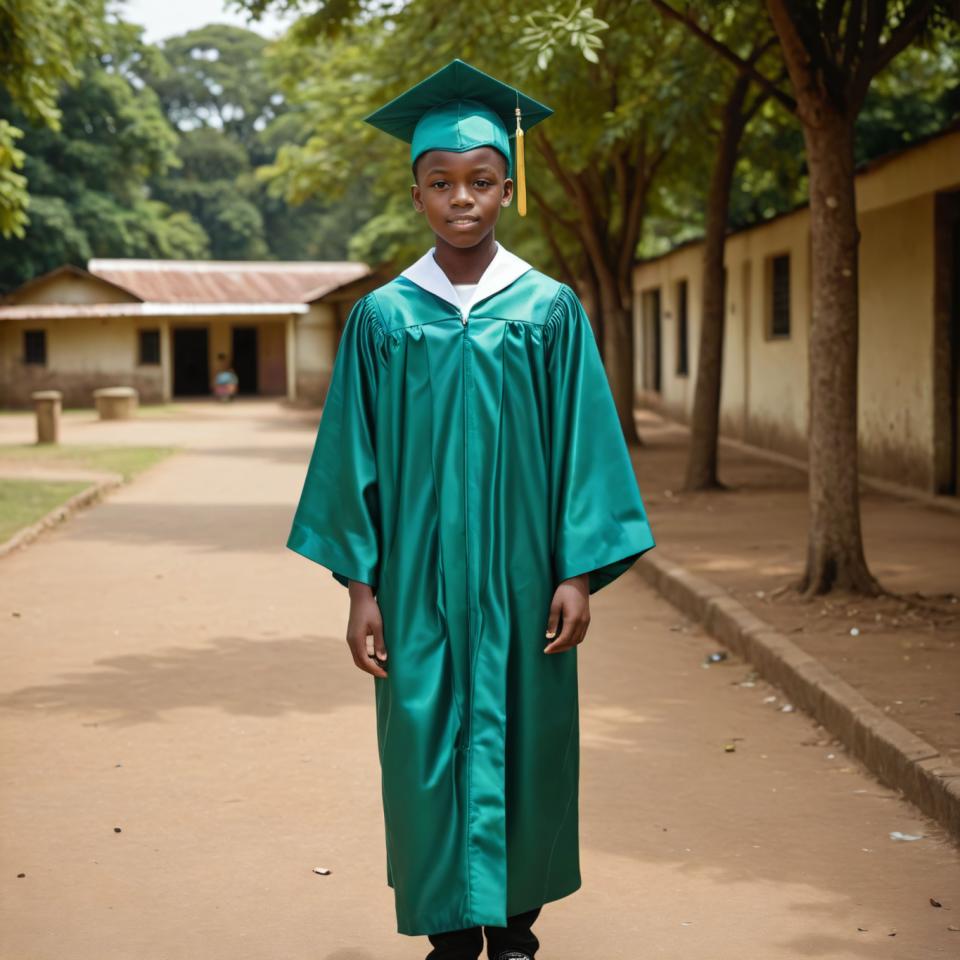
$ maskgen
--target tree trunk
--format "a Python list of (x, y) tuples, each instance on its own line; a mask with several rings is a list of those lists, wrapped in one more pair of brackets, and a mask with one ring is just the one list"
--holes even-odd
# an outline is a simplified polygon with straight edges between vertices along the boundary
[(858, 232), (855, 201), (853, 119), (840, 114), (825, 97), (813, 108), (819, 122), (803, 124), (809, 170), (812, 289), (812, 311), (809, 334), (809, 480), (810, 522), (806, 570), (799, 586), (809, 597), (837, 588), (872, 595), (881, 591), (867, 567), (862, 544), (858, 476), (857, 401), (858, 367)]
[(600, 279), (598, 283), (600, 293), (605, 366), (623, 434), (628, 446), (637, 446), (640, 442), (633, 413), (635, 402), (634, 339), (632, 310), (630, 305), (624, 306), (614, 283)]
[(718, 476), (718, 446), (725, 316), (723, 265), (730, 196), (734, 170), (744, 127), (743, 105), (750, 86), (750, 77), (742, 72), (737, 78), (724, 108), (723, 124), (708, 195), (703, 261), (702, 298), (700, 341), (685, 488), (689, 490), (702, 490), (721, 487)]

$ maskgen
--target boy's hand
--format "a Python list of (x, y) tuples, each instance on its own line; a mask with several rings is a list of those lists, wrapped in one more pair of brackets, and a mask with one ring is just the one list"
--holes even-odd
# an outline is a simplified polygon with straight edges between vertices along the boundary
[[(583, 641), (590, 621), (589, 602), (589, 585), (588, 574), (584, 574), (562, 581), (556, 588), (550, 608), (546, 634), (546, 638), (556, 637), (543, 649), (546, 654), (558, 653), (571, 649)], [(562, 627), (559, 637), (555, 635), (562, 615)]]
[(377, 677), (386, 678), (387, 674), (379, 662), (388, 659), (383, 634), (383, 625), (380, 609), (370, 586), (361, 582), (350, 580), (349, 587), (351, 604), (347, 632), (347, 642), (355, 663), (358, 668)]

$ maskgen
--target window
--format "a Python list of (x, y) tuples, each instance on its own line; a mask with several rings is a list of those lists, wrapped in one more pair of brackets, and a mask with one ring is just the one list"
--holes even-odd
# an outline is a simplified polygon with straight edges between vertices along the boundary
[(46, 330), (24, 330), (24, 346), (23, 350), (24, 360), (25, 364), (46, 365)]
[(688, 281), (685, 279), (677, 282), (676, 287), (677, 344), (676, 367), (676, 375), (686, 377), (689, 373), (688, 322)]
[(770, 313), (769, 334), (771, 338), (788, 338), (790, 334), (790, 254), (782, 254), (773, 257), (771, 261), (770, 288)]
[(138, 331), (139, 343), (139, 365), (155, 365), (160, 363), (160, 331), (156, 329), (142, 329)]

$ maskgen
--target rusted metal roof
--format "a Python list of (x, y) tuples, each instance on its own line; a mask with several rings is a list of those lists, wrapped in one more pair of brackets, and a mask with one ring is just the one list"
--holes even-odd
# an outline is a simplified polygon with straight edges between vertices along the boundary
[(142, 300), (157, 303), (279, 304), (302, 303), (315, 299), (325, 291), (370, 273), (367, 264), (352, 262), (305, 261), (301, 262), (149, 260), (127, 259), (91, 259), (88, 264), (89, 273), (122, 288)]
[(22, 304), (0, 305), (0, 320), (36, 320), (91, 317), (99, 318), (118, 317), (180, 317), (203, 318), (248, 316), (259, 317), (280, 317), (305, 314), (309, 311), (309, 305), (304, 303), (153, 303), (123, 303), (69, 304)]

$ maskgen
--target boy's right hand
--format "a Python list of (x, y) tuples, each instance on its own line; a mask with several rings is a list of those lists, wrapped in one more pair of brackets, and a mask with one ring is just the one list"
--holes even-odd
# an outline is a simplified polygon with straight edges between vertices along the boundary
[(347, 642), (356, 665), (360, 669), (377, 677), (386, 678), (388, 674), (376, 660), (384, 661), (388, 658), (384, 641), (382, 617), (371, 587), (361, 582), (350, 580), (349, 585), (351, 604), (347, 632)]

